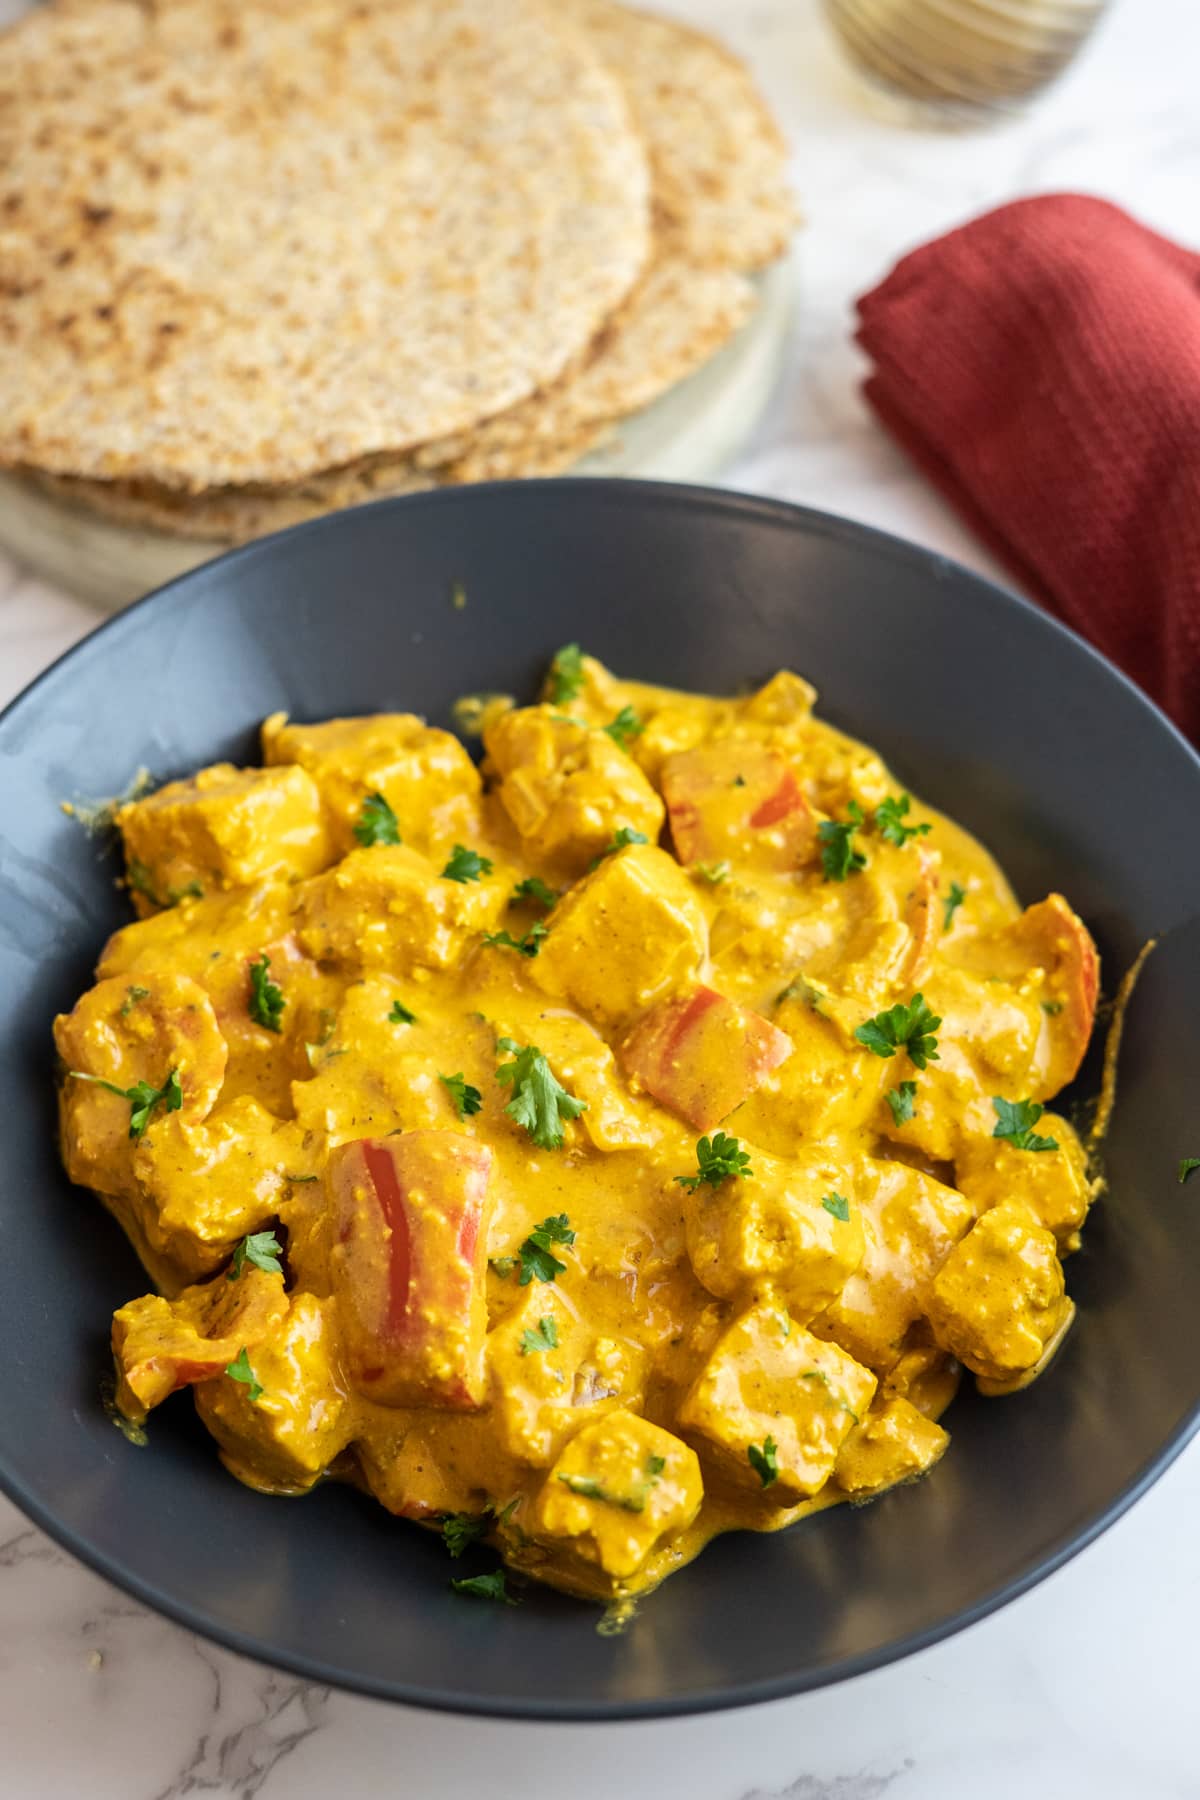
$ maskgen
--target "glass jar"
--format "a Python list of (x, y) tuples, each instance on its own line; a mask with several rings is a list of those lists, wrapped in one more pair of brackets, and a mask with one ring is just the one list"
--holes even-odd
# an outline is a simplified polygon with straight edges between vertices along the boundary
[(1108, 0), (824, 0), (824, 9), (858, 74), (891, 110), (914, 123), (964, 125), (1017, 110), (1055, 79), (1074, 57), (1108, 5)]

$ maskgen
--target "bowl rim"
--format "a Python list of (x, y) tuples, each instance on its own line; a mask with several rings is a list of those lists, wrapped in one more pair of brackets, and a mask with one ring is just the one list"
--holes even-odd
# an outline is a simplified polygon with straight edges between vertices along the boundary
[[(461, 1716), (553, 1723), (640, 1721), (729, 1710), (793, 1697), (884, 1668), (978, 1623), (1038, 1585), (1084, 1550), (1127, 1512), (1165, 1472), (1200, 1429), (1199, 1399), (1142, 1467), (1092, 1519), (1061, 1533), (1041, 1557), (974, 1603), (880, 1648), (825, 1664), (817, 1669), (648, 1700), (550, 1701), (475, 1694), (358, 1674), (321, 1659), (279, 1649), (253, 1633), (235, 1628), (158, 1588), (122, 1559), (95, 1547), (83, 1533), (62, 1520), (0, 1460), (0, 1491), (52, 1540), (88, 1568), (163, 1617), (240, 1656), (315, 1683), (373, 1698)], [(799, 503), (710, 486), (643, 480), (617, 476), (508, 481), (389, 497), (320, 517), (238, 546), (157, 588), (99, 623), (51, 662), (0, 711), (0, 728), (67, 664), (100, 637), (134, 628), (143, 607), (170, 603), (183, 590), (274, 553), (279, 540), (354, 530), (355, 515), (460, 505), (466, 495), (537, 500), (549, 487), (560, 493), (592, 492), (621, 504), (628, 497), (701, 512), (712, 511), (784, 525), (804, 535), (869, 545), (876, 555), (915, 566), (934, 582), (951, 576), (987, 593), (987, 603), (1071, 644), (1152, 715), (1200, 774), (1200, 755), (1151, 697), (1080, 635), (1027, 598), (948, 556), (882, 529)]]

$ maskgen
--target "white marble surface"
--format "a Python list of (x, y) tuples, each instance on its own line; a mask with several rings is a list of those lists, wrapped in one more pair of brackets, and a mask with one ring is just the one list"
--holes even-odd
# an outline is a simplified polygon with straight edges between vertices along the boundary
[[(403, 1793), (424, 1800), (495, 1794), (529, 1800), (878, 1800), (1007, 1800), (1026, 1791), (1053, 1800), (1189, 1800), (1200, 1795), (1200, 1752), (1195, 1733), (1195, 1611), (1200, 1592), (1200, 1444), (1195, 1445), (1120, 1525), (1030, 1596), (947, 1644), (872, 1676), (795, 1702), (683, 1722), (596, 1727), (543, 1727), (457, 1720), (395, 1709), (305, 1685), (224, 1654), (156, 1617), (77, 1566), (0, 1500), (0, 1794), (13, 1800), (177, 1800), (196, 1795), (305, 1800)], [(1068, 186), (1103, 193), (1194, 243), (1200, 235), (1200, 108), (1196, 102), (1200, 9), (1195, 0), (1120, 0), (1093, 47), (1064, 83), (1022, 122), (970, 138), (900, 132), (863, 112), (828, 46), (814, 0), (680, 0), (675, 9), (724, 30), (757, 64), (795, 144), (795, 177), (807, 214), (794, 351), (773, 407), (729, 483), (827, 507), (905, 533), (988, 571), (989, 561), (874, 427), (855, 391), (861, 364), (850, 343), (850, 302), (911, 245), (1006, 197)], [(0, 697), (16, 690), (96, 621), (86, 605), (31, 580), (0, 555)], [(0, 0), (0, 19), (21, 9), (15, 0)]]

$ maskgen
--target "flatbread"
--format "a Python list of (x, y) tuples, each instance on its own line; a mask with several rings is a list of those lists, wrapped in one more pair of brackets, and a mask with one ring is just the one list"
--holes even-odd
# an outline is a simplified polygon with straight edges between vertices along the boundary
[(461, 431), (555, 381), (633, 287), (649, 256), (649, 184), (646, 158), (619, 84), (580, 35), (528, 0), (188, 0), (152, 9), (113, 0), (74, 10), (43, 9), (16, 25), (0, 46), (0, 465), (201, 492), (227, 484), (280, 484)]
[(656, 222), (664, 240), (679, 254), (704, 267), (748, 270), (762, 267), (782, 253), (796, 225), (796, 208), (789, 188), (787, 144), (747, 67), (724, 45), (681, 23), (603, 0), (556, 0), (558, 16), (578, 23), (602, 58), (621, 75), (650, 158)]

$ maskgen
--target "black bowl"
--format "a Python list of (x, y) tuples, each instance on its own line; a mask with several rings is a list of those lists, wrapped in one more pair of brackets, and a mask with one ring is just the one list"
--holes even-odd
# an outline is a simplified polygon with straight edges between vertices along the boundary
[[(1079, 641), (1028, 605), (935, 556), (852, 524), (776, 503), (661, 485), (573, 481), (454, 491), (373, 506), (291, 531), (206, 566), (104, 626), (33, 685), (0, 720), (0, 992), (3, 1002), (0, 1230), (2, 1245), (0, 1484), (42, 1527), (103, 1574), (198, 1632), (317, 1680), (428, 1706), (531, 1717), (621, 1717), (704, 1709), (785, 1695), (870, 1668), (943, 1636), (1026, 1589), (1098, 1534), (1159, 1474), (1196, 1427), (1200, 1392), (1200, 1194), (1176, 1184), (1177, 1158), (1200, 1151), (1193, 1093), (1200, 1059), (1200, 761), (1147, 700)], [(879, 746), (906, 784), (971, 828), (999, 855), (1026, 901), (1063, 888), (1099, 938), (1108, 992), (1147, 936), (1163, 933), (1130, 1009), (1108, 1165), (1111, 1187), (1067, 1273), (1081, 1317), (1050, 1374), (1022, 1397), (954, 1406), (952, 1451), (928, 1480), (860, 1510), (836, 1509), (775, 1537), (727, 1537), (645, 1603), (623, 1637), (599, 1636), (589, 1607), (534, 1588), (515, 1611), (453, 1596), (443, 1546), (350, 1490), (331, 1486), (293, 1503), (256, 1496), (226, 1476), (183, 1395), (152, 1418), (148, 1448), (128, 1445), (99, 1406), (109, 1312), (145, 1284), (115, 1225), (61, 1174), (54, 1143), (50, 1017), (83, 990), (104, 935), (127, 915), (114, 859), (58, 810), (62, 799), (118, 791), (140, 763), (166, 778), (220, 757), (255, 761), (257, 721), (278, 707), (302, 718), (410, 707), (447, 726), (454, 697), (483, 687), (530, 695), (550, 653), (571, 637), (629, 676), (726, 692), (789, 664), (817, 681), (826, 717)]]

